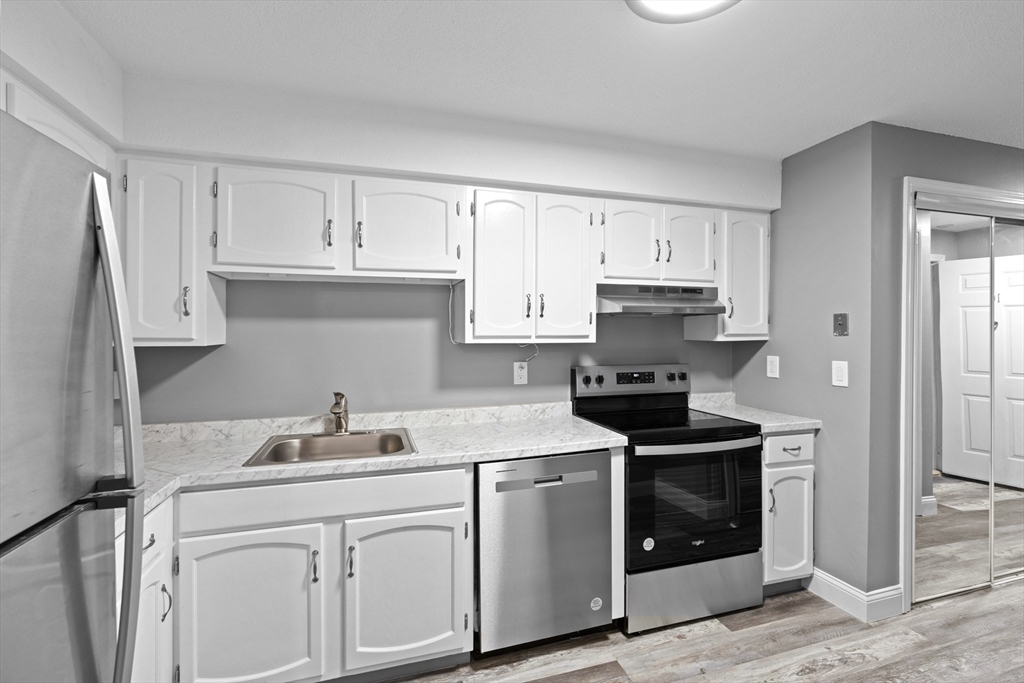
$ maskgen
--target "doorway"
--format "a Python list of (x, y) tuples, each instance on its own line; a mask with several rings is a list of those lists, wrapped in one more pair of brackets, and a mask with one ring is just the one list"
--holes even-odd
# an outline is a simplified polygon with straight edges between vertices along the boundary
[(1024, 195), (907, 177), (905, 184), (904, 376), (903, 500), (903, 559), (904, 611), (919, 602), (1024, 577)]

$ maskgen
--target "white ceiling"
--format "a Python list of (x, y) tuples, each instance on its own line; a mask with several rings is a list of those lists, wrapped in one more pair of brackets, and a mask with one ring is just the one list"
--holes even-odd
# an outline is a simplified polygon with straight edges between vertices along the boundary
[(1024, 0), (787, 1), (745, 0), (720, 15), (693, 24), (665, 25), (643, 21), (620, 0), (383, 0), (328, 2), (273, 0), (170, 1), (65, 0), (65, 6), (129, 74), (238, 84), (582, 131), (777, 160), (871, 120), (1024, 148)]

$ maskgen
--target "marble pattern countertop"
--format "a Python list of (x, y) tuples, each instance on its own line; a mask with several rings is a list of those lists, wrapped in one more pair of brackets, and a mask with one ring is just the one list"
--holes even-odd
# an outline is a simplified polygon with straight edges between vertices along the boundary
[[(350, 415), (350, 429), (357, 430), (398, 427), (409, 427), (418, 453), (407, 455), (383, 456), (275, 466), (243, 467), (243, 463), (273, 434), (324, 432), (331, 424), (331, 416), (149, 425), (143, 427), (146, 503), (147, 513), (182, 488), (223, 486), (370, 473), (407, 469), (465, 465), (478, 462), (524, 458), (626, 446), (626, 437), (573, 416), (569, 402), (526, 405)], [(764, 433), (818, 429), (822, 422), (736, 405), (733, 392), (690, 395), (693, 408), (762, 424)], [(123, 515), (117, 515), (117, 533), (123, 532)]]

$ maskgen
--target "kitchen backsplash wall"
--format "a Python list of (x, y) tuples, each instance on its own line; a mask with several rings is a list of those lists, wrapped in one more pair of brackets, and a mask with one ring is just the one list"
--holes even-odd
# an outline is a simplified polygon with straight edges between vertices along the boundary
[(153, 423), (310, 415), (327, 412), (333, 400), (332, 391), (346, 392), (352, 412), (390, 411), (564, 401), (569, 399), (568, 378), (571, 365), (591, 363), (689, 362), (694, 392), (731, 391), (732, 361), (731, 344), (682, 341), (683, 318), (597, 318), (597, 344), (541, 344), (539, 355), (529, 363), (527, 385), (512, 384), (512, 363), (534, 354), (534, 345), (453, 345), (448, 339), (448, 286), (417, 284), (349, 284), (296, 282), (233, 281), (228, 283), (228, 344), (210, 348), (137, 348), (143, 422)]

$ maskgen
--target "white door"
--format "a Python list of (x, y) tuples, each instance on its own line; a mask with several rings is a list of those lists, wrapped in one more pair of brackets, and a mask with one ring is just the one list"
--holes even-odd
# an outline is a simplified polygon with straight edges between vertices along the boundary
[(537, 303), (534, 290), (535, 268), (534, 246), (535, 234), (535, 196), (527, 193), (486, 191), (476, 191), (475, 196), (473, 302), (474, 317), (473, 332), (476, 338), (532, 339), (537, 313)]
[(605, 204), (605, 221), (604, 232), (605, 252), (604, 277), (609, 278), (658, 280), (661, 276), (662, 260), (668, 251), (662, 242), (663, 206), (636, 202), (608, 200)]
[(763, 468), (763, 510), (765, 583), (808, 576), (813, 573), (813, 465), (773, 469)]
[(767, 215), (728, 211), (726, 215), (724, 239), (726, 268), (724, 293), (726, 309), (723, 330), (723, 334), (728, 337), (762, 336), (768, 334), (768, 277), (769, 255), (769, 228)]
[(173, 602), (173, 579), (171, 571), (171, 559), (163, 552), (158, 562), (152, 562), (143, 568), (141, 580), (140, 605), (134, 660), (131, 680), (136, 683), (169, 683), (173, 678), (173, 641), (174, 631)]
[(462, 207), (459, 196), (460, 188), (445, 184), (396, 180), (358, 179), (354, 181), (354, 270), (456, 273), (460, 261), (459, 227)]
[(131, 313), (133, 338), (137, 340), (190, 341), (196, 337), (196, 288), (194, 251), (196, 220), (196, 165), (130, 159), (127, 163), (126, 272), (129, 308)]
[(678, 206), (665, 206), (665, 239), (666, 253), (664, 262), (663, 279), (668, 280), (714, 284), (715, 278), (715, 210)]
[(290, 681), (323, 675), (322, 575), (322, 523), (297, 526), (220, 534), (184, 539), (178, 542), (180, 574), (178, 580), (179, 604), (179, 652), (182, 682)]
[(946, 473), (987, 482), (990, 477), (991, 425), (990, 384), (990, 262), (987, 257), (942, 262), (938, 263), (939, 277), (939, 327), (942, 409), (942, 470)]
[(409, 658), (462, 650), (465, 634), (469, 627), (469, 605), (464, 604), (464, 573), (467, 530), (465, 508), (390, 515), (345, 521), (344, 613), (345, 671), (398, 662)]
[(587, 339), (592, 335), (596, 291), (590, 273), (590, 242), (594, 212), (593, 200), (553, 195), (537, 195), (536, 255), (537, 269), (537, 310), (536, 333), (538, 338)]
[(995, 257), (995, 322), (995, 359), (993, 366), (995, 381), (995, 434), (993, 470), (993, 479), (998, 484), (1024, 488), (1024, 256)]
[(248, 168), (217, 167), (217, 233), (216, 264), (256, 265), (293, 268), (335, 268), (335, 246), (339, 237), (336, 212), (337, 202), (337, 181), (334, 175)]

